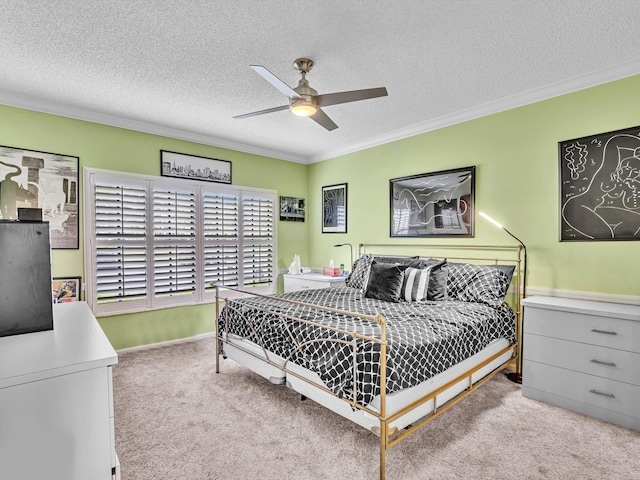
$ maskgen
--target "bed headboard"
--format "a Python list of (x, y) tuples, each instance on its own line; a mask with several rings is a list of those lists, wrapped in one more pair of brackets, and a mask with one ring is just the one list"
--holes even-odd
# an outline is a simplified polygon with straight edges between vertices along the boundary
[(358, 258), (364, 254), (376, 256), (392, 256), (403, 257), (415, 255), (422, 257), (434, 258), (457, 262), (491, 265), (511, 265), (515, 266), (511, 287), (514, 300), (512, 307), (519, 317), (522, 312), (522, 300), (526, 294), (526, 251), (522, 245), (472, 245), (450, 244), (372, 244), (360, 243), (358, 247)]

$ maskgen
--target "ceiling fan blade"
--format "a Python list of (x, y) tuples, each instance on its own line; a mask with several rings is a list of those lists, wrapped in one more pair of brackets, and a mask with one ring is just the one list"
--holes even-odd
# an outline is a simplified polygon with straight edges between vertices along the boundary
[(285, 106), (280, 106), (267, 109), (253, 112), (236, 116), (232, 117), (238, 119), (246, 118), (261, 115), (279, 111), (288, 109), (290, 105), (283, 105)]
[(320, 109), (318, 109), (316, 113), (308, 118), (312, 119), (327, 130), (331, 131), (338, 128), (338, 127), (325, 112)]
[(321, 107), (363, 100), (380, 97), (387, 96), (388, 94), (385, 87), (378, 87), (380, 88), (375, 88), (359, 90), (340, 92), (318, 95), (316, 97), (318, 105)]
[(257, 65), (251, 65), (250, 67), (257, 73), (283, 94), (289, 98), (302, 98), (301, 96), (285, 83), (263, 66)]

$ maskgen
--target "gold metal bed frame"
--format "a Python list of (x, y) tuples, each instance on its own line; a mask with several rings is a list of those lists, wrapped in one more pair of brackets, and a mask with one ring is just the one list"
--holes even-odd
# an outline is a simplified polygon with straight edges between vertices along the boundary
[[(356, 340), (364, 340), (380, 344), (380, 380), (379, 411), (357, 402), (357, 382), (354, 381), (353, 398), (339, 398), (354, 408), (365, 412), (379, 419), (379, 428), (371, 431), (380, 437), (379, 466), (379, 480), (385, 480), (387, 450), (418, 430), (454, 405), (516, 360), (516, 370), (520, 369), (520, 351), (522, 300), (524, 292), (523, 275), (521, 268), (522, 246), (427, 245), (389, 244), (359, 244), (358, 259), (368, 247), (400, 249), (405, 248), (441, 251), (447, 250), (462, 251), (466, 250), (513, 254), (513, 258), (444, 255), (429, 255), (429, 258), (445, 258), (456, 261), (475, 262), (482, 264), (497, 264), (516, 265), (512, 282), (514, 287), (512, 308), (515, 313), (516, 331), (516, 342), (506, 347), (465, 371), (437, 389), (418, 399), (391, 415), (387, 414), (386, 397), (387, 359), (386, 320), (383, 315), (366, 315), (285, 299), (278, 299), (282, 302), (310, 307), (317, 310), (341, 314), (368, 320), (379, 327), (379, 338), (367, 336), (284, 314), (277, 314), (287, 331), (285, 320), (298, 322), (333, 331), (351, 338), (351, 341), (334, 339), (330, 341), (352, 345), (354, 358), (354, 379), (357, 378), (355, 357), (357, 345)], [(221, 290), (240, 292), (242, 296), (271, 298), (271, 296), (253, 293), (249, 291), (236, 288), (216, 285), (216, 292), (215, 347), (216, 363), (216, 373), (219, 373), (219, 358), (223, 351), (223, 343), (229, 343), (235, 348), (280, 370), (287, 376), (293, 376), (316, 388), (335, 396), (333, 392), (325, 386), (313, 382), (288, 368), (289, 356), (282, 365), (270, 359), (268, 351), (263, 347), (264, 358), (245, 348), (230, 336), (228, 330), (221, 332), (219, 328), (220, 302), (228, 299), (221, 296)], [(389, 427), (392, 422), (433, 399), (433, 407), (430, 413), (400, 431), (395, 427)], [(511, 350), (511, 358), (485, 376), (473, 382), (473, 374)], [(466, 389), (442, 405), (438, 406), (437, 397), (448, 389), (464, 380), (468, 385)], [(382, 253), (377, 255), (405, 257), (408, 255)], [(297, 345), (296, 351), (301, 349), (313, 341)], [(247, 325), (253, 329), (251, 325), (247, 320)], [(316, 341), (328, 341), (324, 339)]]

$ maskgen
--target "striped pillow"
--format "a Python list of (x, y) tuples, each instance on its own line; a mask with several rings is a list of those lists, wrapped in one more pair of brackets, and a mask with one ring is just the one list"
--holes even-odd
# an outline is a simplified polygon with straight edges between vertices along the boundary
[(404, 300), (410, 302), (423, 301), (427, 299), (427, 295), (429, 283), (429, 278), (432, 266), (420, 269), (410, 267), (405, 270), (404, 280), (402, 288), (401, 297)]

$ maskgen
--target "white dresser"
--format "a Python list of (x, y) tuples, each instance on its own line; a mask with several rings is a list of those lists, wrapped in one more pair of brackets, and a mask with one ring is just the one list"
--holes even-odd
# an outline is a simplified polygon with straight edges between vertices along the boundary
[(523, 387), (523, 395), (640, 431), (640, 306), (547, 297), (531, 297), (524, 300)]
[(115, 449), (112, 374), (111, 366), (118, 362), (117, 355), (85, 301), (53, 305), (53, 330), (0, 338), (0, 478), (15, 480), (45, 479), (50, 480), (110, 480), (117, 471), (117, 458)]
[(327, 276), (316, 273), (307, 273), (299, 275), (284, 274), (284, 292), (286, 293), (300, 290), (309, 289), (329, 288), (333, 287), (344, 286), (347, 276), (335, 276), (337, 277)]

